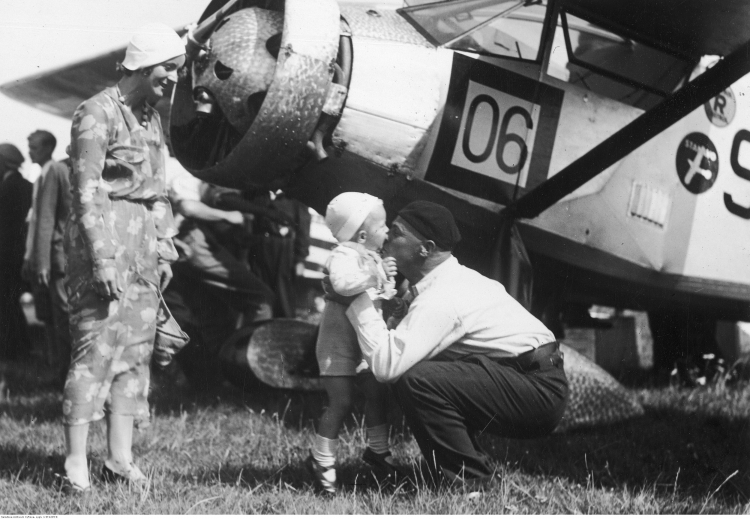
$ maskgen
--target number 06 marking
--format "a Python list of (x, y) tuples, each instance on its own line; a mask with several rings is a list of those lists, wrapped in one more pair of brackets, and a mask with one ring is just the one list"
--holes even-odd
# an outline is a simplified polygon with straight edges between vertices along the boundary
[[(518, 173), (524, 166), (528, 154), (528, 150), (524, 139), (520, 135), (512, 133), (506, 133), (511, 119), (515, 115), (523, 116), (527, 129), (533, 129), (533, 122), (531, 116), (528, 111), (521, 107), (516, 106), (509, 109), (506, 113), (501, 124), (497, 150), (497, 162), (499, 166), (505, 173), (512, 174)], [(504, 150), (509, 143), (516, 143), (520, 149), (520, 157), (516, 166), (511, 166), (506, 164), (504, 158)]]
[[(519, 115), (523, 117), (527, 129), (533, 129), (533, 121), (528, 111), (522, 107), (514, 106), (507, 110), (500, 125), (500, 130), (498, 135), (498, 124), (500, 109), (495, 99), (487, 94), (479, 94), (474, 98), (469, 107), (466, 120), (466, 125), (462, 141), (462, 149), (466, 158), (473, 163), (481, 163), (487, 160), (492, 151), (494, 142), (497, 137), (496, 162), (501, 170), (507, 174), (515, 174), (523, 169), (528, 155), (528, 149), (524, 138), (520, 135), (513, 133), (508, 133), (508, 128), (513, 117)], [(483, 103), (487, 103), (492, 113), (492, 120), (487, 142), (483, 151), (479, 154), (474, 154), (470, 147), (471, 136), (474, 124), (474, 120), (478, 107)], [(518, 163), (514, 165), (510, 165), (505, 161), (504, 154), (506, 147), (513, 142), (519, 147), (520, 153)]]
[(425, 176), (426, 181), (500, 204), (507, 204), (544, 182), (548, 177), (561, 109), (565, 95), (562, 89), (535, 80), (505, 68), (454, 52), (449, 88), (434, 149)]
[[(499, 107), (497, 103), (491, 96), (485, 94), (481, 94), (476, 96), (470, 105), (466, 121), (466, 126), (463, 137), (462, 144), (463, 151), (467, 159), (474, 163), (482, 163), (488, 158), (492, 150), (497, 131), (499, 116)], [(470, 138), (477, 109), (481, 103), (487, 103), (492, 111), (492, 119), (491, 128), (484, 151), (478, 155), (474, 154), (470, 147)]]

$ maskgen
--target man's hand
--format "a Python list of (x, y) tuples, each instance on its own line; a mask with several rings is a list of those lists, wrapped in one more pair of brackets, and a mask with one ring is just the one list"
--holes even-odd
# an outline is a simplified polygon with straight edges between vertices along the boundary
[(181, 240), (176, 237), (171, 238), (181, 258), (185, 258), (188, 259), (192, 257), (194, 253), (191, 247)]
[(224, 220), (231, 224), (238, 225), (244, 225), (245, 220), (243, 214), (239, 211), (225, 211)]
[(98, 295), (104, 299), (110, 300), (114, 299), (118, 301), (123, 290), (115, 266), (107, 266), (105, 267), (99, 267), (95, 268), (93, 273), (94, 283), (94, 288)]
[(45, 287), (49, 288), (50, 274), (49, 269), (40, 269), (36, 275), (36, 279), (37, 283)]
[(157, 271), (159, 275), (160, 283), (160, 288), (162, 292), (166, 289), (170, 282), (173, 276), (171, 266), (167, 263), (162, 263), (157, 266)]
[(305, 267), (304, 262), (299, 262), (295, 264), (295, 273), (296, 277), (301, 277), (304, 275)]
[(336, 302), (345, 306), (349, 306), (359, 294), (352, 296), (343, 296), (335, 292), (331, 283), (329, 276), (325, 276), (322, 281), (322, 287), (324, 291), (324, 299)]
[(382, 260), (382, 264), (387, 277), (392, 278), (396, 276), (397, 272), (397, 267), (395, 258), (389, 256)]

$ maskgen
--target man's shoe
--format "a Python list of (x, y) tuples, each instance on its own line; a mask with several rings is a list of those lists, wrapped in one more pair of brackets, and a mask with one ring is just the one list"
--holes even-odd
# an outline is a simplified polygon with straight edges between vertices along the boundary
[(324, 467), (317, 462), (311, 452), (305, 462), (308, 469), (314, 477), (317, 488), (330, 495), (336, 494), (340, 487), (336, 475), (336, 471), (334, 467)]
[(399, 466), (395, 464), (390, 451), (382, 454), (377, 453), (368, 447), (363, 453), (362, 458), (371, 468), (373, 473), (379, 484), (386, 484), (395, 486), (404, 485), (410, 481), (409, 474)]

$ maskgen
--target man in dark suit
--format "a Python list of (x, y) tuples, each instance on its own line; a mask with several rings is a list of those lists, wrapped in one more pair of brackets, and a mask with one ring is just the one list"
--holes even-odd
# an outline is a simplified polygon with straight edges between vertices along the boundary
[[(250, 198), (252, 203), (268, 210), (267, 214), (256, 214), (253, 226), (253, 234), (249, 249), (249, 261), (251, 270), (275, 291), (276, 301), (273, 311), (275, 317), (295, 318), (296, 314), (296, 292), (295, 281), (304, 273), (304, 261), (309, 253), (311, 217), (308, 207), (298, 201), (288, 197), (282, 192), (263, 191)], [(281, 219), (268, 216), (270, 214), (280, 215)]]
[(15, 360), (28, 354), (30, 347), (26, 321), (20, 303), (23, 284), (21, 273), (23, 262), (26, 231), (26, 218), (31, 204), (32, 184), (22, 177), (18, 170), (24, 160), (23, 155), (14, 145), (3, 142), (0, 146), (0, 360)]
[(44, 308), (48, 310), (45, 317), (48, 346), (47, 360), (49, 364), (58, 367), (62, 380), (67, 372), (70, 358), (70, 337), (68, 329), (68, 303), (64, 285), (65, 259), (63, 248), (64, 229), (71, 205), (72, 196), (70, 191), (69, 170), (67, 164), (51, 160), (56, 144), (56, 139), (49, 131), (37, 130), (28, 136), (29, 154), (31, 161), (41, 167), (41, 173), (34, 185), (23, 274), (35, 286), (34, 295), (38, 300), (37, 310)]

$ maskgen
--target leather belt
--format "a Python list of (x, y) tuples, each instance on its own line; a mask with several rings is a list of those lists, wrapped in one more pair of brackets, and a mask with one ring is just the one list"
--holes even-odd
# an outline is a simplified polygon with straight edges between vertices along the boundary
[(559, 351), (559, 345), (557, 341), (547, 343), (513, 358), (499, 358), (496, 362), (503, 365), (508, 365), (516, 367), (522, 371), (527, 372), (557, 366), (557, 359), (562, 359), (562, 352), (557, 356), (553, 355)]

